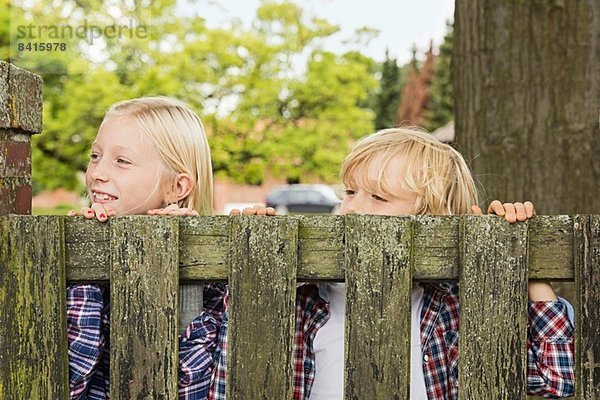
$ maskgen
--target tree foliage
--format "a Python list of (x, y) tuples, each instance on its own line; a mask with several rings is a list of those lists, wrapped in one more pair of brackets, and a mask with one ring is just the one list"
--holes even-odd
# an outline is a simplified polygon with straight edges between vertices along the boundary
[[(120, 16), (115, 18), (113, 3), (90, 0), (73, 3), (67, 8), (54, 2), (33, 0), (20, 7), (19, 23), (45, 23), (81, 25), (84, 18), (98, 25), (107, 25), (127, 19), (150, 26), (148, 38), (124, 36), (118, 40), (106, 41), (101, 60), (91, 56), (83, 39), (71, 38), (68, 52), (50, 57), (30, 55), (24, 60), (8, 46), (10, 32), (0, 30), (0, 44), (5, 55), (10, 53), (12, 61), (32, 71), (53, 71), (61, 73), (44, 75), (44, 132), (33, 139), (33, 180), (36, 188), (79, 187), (76, 172), (85, 170), (90, 144), (94, 138), (105, 111), (114, 101), (148, 95), (164, 95), (177, 97), (189, 103), (200, 113), (209, 136), (215, 173), (242, 182), (259, 184), (267, 173), (293, 181), (313, 180), (335, 181), (341, 160), (356, 139), (373, 130), (374, 114), (368, 106), (368, 97), (377, 87), (377, 63), (355, 51), (338, 54), (322, 50), (321, 41), (337, 32), (338, 28), (324, 20), (307, 14), (299, 5), (290, 1), (262, 2), (250, 27), (234, 20), (224, 27), (209, 27), (201, 16), (181, 16), (176, 14), (176, 2), (172, 0), (119, 4)], [(373, 35), (373, 31), (365, 30), (364, 35)]]
[(447, 23), (447, 32), (439, 49), (439, 54), (435, 58), (433, 70), (433, 75), (429, 89), (429, 100), (426, 109), (424, 118), (425, 122), (424, 125), (428, 130), (432, 131), (445, 125), (454, 119), (454, 99), (451, 72), (452, 66), (453, 34), (453, 27), (452, 23)]
[(373, 107), (376, 115), (375, 122), (375, 128), (378, 129), (393, 127), (395, 123), (398, 106), (401, 100), (401, 92), (406, 80), (406, 72), (407, 68), (400, 68), (396, 59), (390, 57), (386, 50), (386, 56), (384, 61), (381, 66), (381, 74), (379, 90), (375, 96)]
[(380, 67), (379, 89), (373, 94), (371, 102), (372, 108), (375, 113), (375, 129), (382, 129), (404, 124), (420, 125), (431, 132), (445, 125), (454, 119), (453, 102), (453, 93), (451, 76), (453, 24), (448, 21), (447, 32), (436, 56), (429, 51), (424, 54), (425, 62), (419, 59), (419, 52), (415, 45), (412, 50), (413, 55), (411, 60), (403, 65), (398, 65), (397, 60), (391, 58), (387, 55)]

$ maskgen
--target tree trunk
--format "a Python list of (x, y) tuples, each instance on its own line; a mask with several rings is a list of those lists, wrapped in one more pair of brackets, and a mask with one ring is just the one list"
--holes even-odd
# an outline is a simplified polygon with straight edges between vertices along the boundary
[(455, 37), (453, 75), (455, 94), (456, 139), (459, 148), (470, 162), (475, 175), (487, 191), (481, 200), (486, 203), (495, 198), (507, 201), (532, 200), (539, 213), (550, 214), (600, 213), (600, 2), (596, 0), (457, 0), (455, 12)]

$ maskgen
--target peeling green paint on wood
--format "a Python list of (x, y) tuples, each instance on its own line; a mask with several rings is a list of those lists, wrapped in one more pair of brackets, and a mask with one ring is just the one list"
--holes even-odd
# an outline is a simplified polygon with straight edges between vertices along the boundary
[[(230, 216), (214, 216), (179, 219), (181, 240), (179, 248), (180, 281), (226, 281), (228, 276), (228, 227)], [(314, 216), (310, 217), (297, 217), (299, 226), (298, 241), (298, 280), (321, 280), (344, 281), (344, 216)], [(415, 237), (413, 278), (422, 281), (437, 281), (458, 280), (459, 256), (458, 249), (460, 216), (418, 216), (413, 218)], [(529, 221), (530, 254), (529, 275), (530, 279), (573, 280), (573, 228), (570, 216), (538, 216)], [(66, 236), (67, 276), (70, 281), (108, 281), (108, 266), (109, 242), (107, 238), (107, 224), (98, 224), (80, 217), (68, 219), (66, 225)]]
[(68, 378), (66, 324), (66, 286), (63, 241), (63, 218), (42, 216), (7, 216), (0, 219), (0, 399), (66, 399), (68, 395)]
[(228, 399), (235, 400), (260, 399), (292, 399), (293, 340), (294, 336), (295, 311), (298, 219), (277, 217), (267, 218), (238, 216), (231, 219), (230, 270), (229, 288), (230, 298), (229, 312), (228, 377), (226, 390)]
[(462, 222), (462, 236), (460, 286), (460, 325), (458, 394), (460, 399), (481, 399), (512, 400), (525, 399), (526, 393), (527, 284), (527, 223), (510, 224), (502, 219), (490, 217), (465, 216)]
[(410, 311), (412, 284), (411, 246), (412, 241), (411, 218), (402, 219), (377, 216), (366, 217), (348, 216), (346, 220), (345, 232), (346, 238), (346, 330), (345, 399), (408, 399), (410, 378)]
[(176, 399), (178, 394), (178, 296), (179, 292), (178, 269), (178, 243), (179, 237), (178, 220), (174, 218), (136, 217), (117, 217), (110, 222), (111, 266), (111, 338), (110, 349), (111, 371), (110, 398), (115, 399)]

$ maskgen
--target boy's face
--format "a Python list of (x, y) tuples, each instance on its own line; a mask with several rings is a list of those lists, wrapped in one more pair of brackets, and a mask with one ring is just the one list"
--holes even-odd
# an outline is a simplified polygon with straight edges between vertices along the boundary
[[(355, 184), (358, 187), (346, 187), (345, 193), (340, 211), (340, 215), (353, 214), (365, 214), (398, 216), (415, 215), (415, 203), (417, 195), (402, 188), (400, 184), (401, 175), (404, 168), (402, 168), (402, 159), (399, 157), (394, 157), (388, 164), (386, 168), (386, 176), (398, 179), (390, 179), (387, 186), (394, 195), (383, 193), (374, 193), (367, 188), (361, 187), (359, 183)], [(379, 180), (381, 160), (375, 159), (370, 165), (367, 171), (365, 171), (367, 180), (375, 183)], [(357, 177), (351, 177), (353, 182), (361, 182), (362, 180)], [(368, 185), (377, 187), (378, 185)]]
[(90, 160), (86, 173), (86, 185), (91, 202), (104, 204), (114, 209), (118, 215), (137, 214), (144, 214), (151, 209), (164, 207), (165, 192), (161, 183), (164, 169), (162, 161), (154, 145), (149, 139), (145, 139), (141, 130), (134, 120), (126, 117), (109, 117), (102, 123), (95, 141), (92, 146)]

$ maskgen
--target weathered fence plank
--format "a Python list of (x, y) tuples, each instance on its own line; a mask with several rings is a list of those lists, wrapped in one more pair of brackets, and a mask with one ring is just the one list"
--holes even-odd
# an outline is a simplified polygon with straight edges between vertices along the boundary
[[(296, 279), (346, 281), (348, 296), (346, 398), (408, 397), (411, 280), (453, 280), (460, 274), (461, 304), (460, 398), (524, 399), (525, 383), (526, 283), (529, 278), (572, 279), (574, 272), (580, 289), (577, 330), (578, 399), (598, 399), (600, 388), (598, 335), (600, 328), (596, 304), (600, 303), (599, 216), (541, 216), (522, 224), (510, 225), (497, 217), (302, 217), (298, 218), (222, 217), (175, 218), (119, 217), (104, 225), (81, 218), (12, 216), (0, 219), (0, 262), (9, 267), (0, 269), (0, 397), (37, 397), (64, 398), (68, 390), (67, 381), (64, 306), (65, 261), (69, 280), (111, 280), (112, 308), (111, 349), (111, 397), (177, 398), (177, 356), (178, 296), (193, 297), (190, 316), (199, 311), (199, 281), (229, 279), (231, 299), (229, 328), (229, 398), (290, 398)], [(47, 318), (57, 324), (35, 323), (63, 336), (50, 342), (51, 333), (20, 335), (27, 318), (17, 319), (11, 310), (28, 303), (29, 318)], [(13, 283), (20, 279), (35, 280), (30, 269), (16, 267), (30, 264), (46, 294)], [(21, 380), (23, 368), (35, 368), (36, 382)], [(178, 276), (194, 286), (180, 288)], [(53, 318), (47, 307), (64, 310)], [(15, 300), (17, 290), (28, 294), (24, 299)], [(13, 235), (23, 230), (27, 237)], [(45, 351), (57, 354), (46, 358)]]
[[(227, 237), (229, 216), (187, 218), (179, 220), (181, 233), (179, 260), (181, 281), (226, 281), (229, 274), (227, 261), (229, 246)], [(298, 251), (298, 280), (316, 280), (344, 281), (344, 249), (343, 216), (314, 216), (299, 218)], [(457, 280), (460, 268), (458, 249), (460, 216), (436, 217), (414, 217), (415, 241), (414, 279), (436, 281)], [(531, 251), (529, 266), (531, 279), (560, 280), (573, 280), (573, 228), (570, 216), (538, 216), (529, 221), (529, 235)], [(109, 281), (108, 263), (109, 245), (106, 225), (73, 218), (66, 223), (66, 238), (67, 276), (70, 281)]]
[(481, 399), (512, 400), (525, 399), (526, 393), (527, 286), (527, 223), (510, 225), (502, 219), (491, 217), (467, 216), (462, 222), (462, 247), (460, 281), (460, 297), (459, 390), (459, 399)]
[(435, 280), (442, 276), (451, 276), (458, 280), (459, 270), (459, 252), (458, 248), (459, 238), (459, 225), (460, 219), (449, 216), (419, 216), (415, 218), (414, 228), (413, 251), (414, 272), (413, 273), (415, 278), (428, 280)]
[(179, 291), (178, 270), (178, 218), (132, 217), (120, 217), (112, 220), (110, 227), (110, 242), (112, 250), (110, 291), (111, 295), (111, 339), (110, 348), (111, 374), (110, 397), (116, 399), (151, 398), (156, 399), (177, 399), (178, 365), (178, 295)]
[(600, 215), (581, 215), (574, 218), (575, 228), (575, 285), (577, 289), (578, 308), (575, 333), (576, 343), (576, 376), (577, 380), (576, 393), (579, 399), (586, 400), (595, 400), (600, 399), (600, 348), (598, 344), (600, 340), (600, 315), (599, 311), (600, 305)]
[(65, 227), (65, 247), (67, 270), (67, 279), (71, 281), (91, 281), (98, 280), (109, 281), (111, 247), (110, 246), (110, 225), (112, 221), (107, 223), (99, 223), (80, 217), (78, 218), (66, 218), (64, 223)]
[(229, 216), (214, 216), (210, 217), (187, 218), (180, 220), (180, 251), (179, 255), (180, 269), (180, 280), (226, 280), (228, 276), (229, 224)]
[(412, 284), (411, 247), (412, 240), (411, 219), (403, 219), (374, 216), (368, 219), (350, 216), (346, 218), (346, 293), (347, 297), (346, 310), (346, 365), (345, 399), (408, 399), (410, 378), (410, 327), (411, 316), (410, 311)]
[(0, 399), (65, 399), (69, 396), (66, 329), (66, 280), (63, 243), (63, 218), (45, 216), (29, 217), (8, 216), (0, 218), (0, 379)]
[[(538, 216), (528, 221), (529, 243), (529, 278), (536, 279), (553, 280), (558, 278), (560, 280), (571, 280), (574, 278), (573, 239), (573, 221), (571, 216), (563, 215), (559, 216)], [(569, 266), (567, 275), (565, 266)]]
[(313, 216), (311, 217), (301, 217), (299, 224), (298, 269), (298, 277), (303, 280), (320, 279), (341, 281), (344, 277), (344, 245), (343, 241), (344, 233), (344, 217), (336, 216), (319, 217)]
[(298, 220), (289, 218), (236, 217), (231, 219), (229, 288), (231, 302), (229, 308), (229, 335), (227, 398), (232, 400), (261, 399), (292, 399), (292, 379), (294, 324), (296, 284)]

